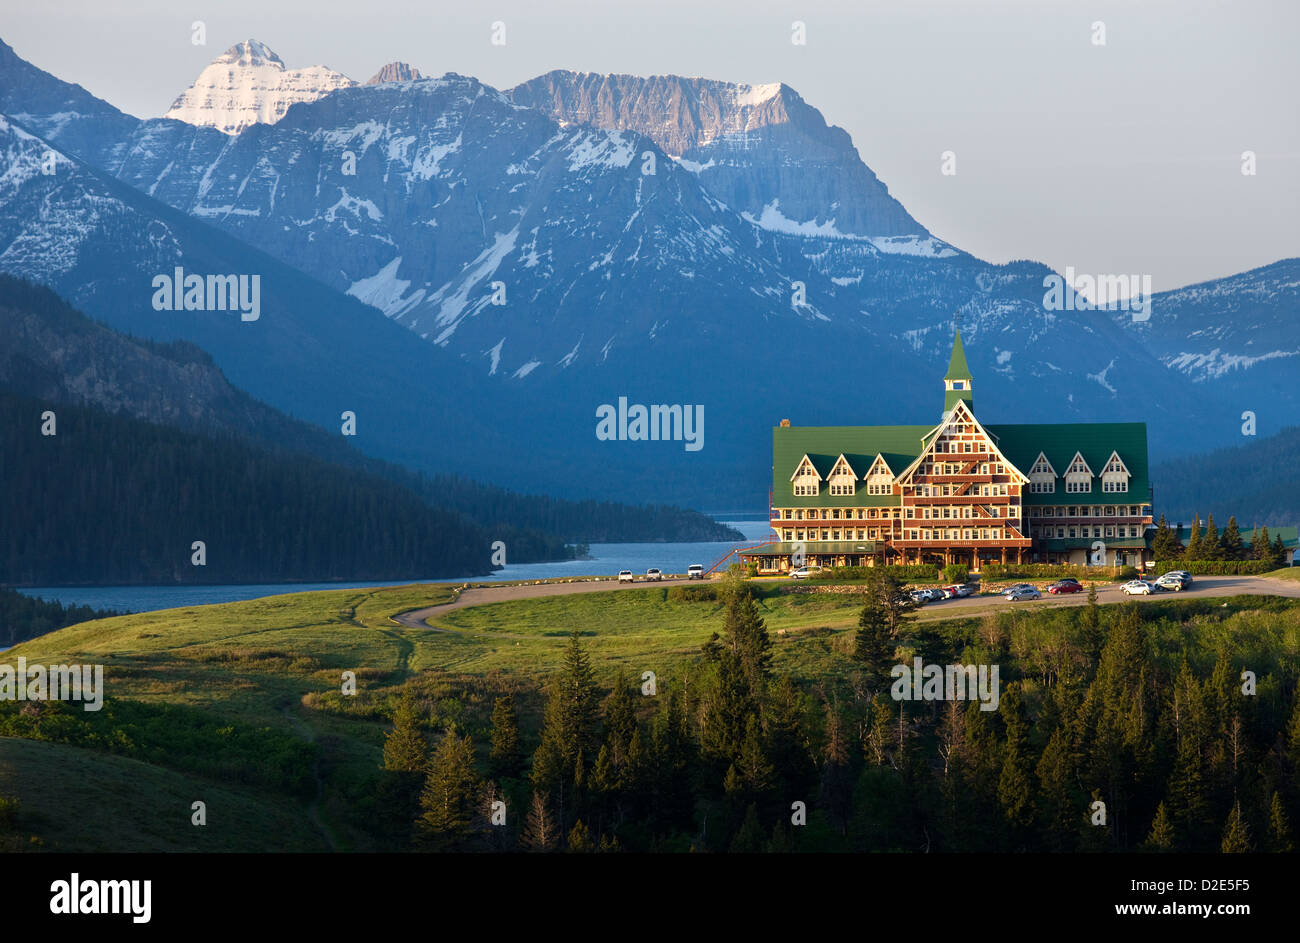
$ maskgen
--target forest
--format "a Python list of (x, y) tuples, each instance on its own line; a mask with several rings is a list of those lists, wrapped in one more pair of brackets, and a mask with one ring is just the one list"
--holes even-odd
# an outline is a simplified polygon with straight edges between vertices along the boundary
[[(1300, 810), (1300, 610), (1290, 600), (1258, 598), (1100, 607), (1093, 596), (1087, 606), (989, 615), (980, 620), (916, 624), (898, 584), (883, 573), (867, 586), (858, 631), (841, 634), (857, 667), (843, 678), (804, 684), (772, 668), (772, 641), (746, 584), (732, 584), (721, 629), (704, 645), (695, 670), (647, 695), (643, 679), (620, 675), (608, 689), (599, 685), (582, 638), (572, 634), (562, 668), (539, 696), (540, 725), (526, 723), (525, 692), (495, 697), (490, 714), (447, 711), (448, 698), (428, 699), (427, 679), (410, 681), (392, 709), (376, 818), (397, 846), (431, 851), (994, 852), (1292, 852)], [(907, 701), (891, 697), (891, 667), (920, 655), (928, 662), (1001, 666), (1001, 698), (996, 712), (981, 711), (979, 701)]]
[[(53, 435), (40, 434), (46, 403), (0, 392), (0, 497), (5, 525), (0, 536), (0, 585), (44, 585), (76, 583), (220, 583), (343, 579), (382, 580), (489, 573), (492, 535), (455, 513), (432, 508), (416, 493), (373, 475), (307, 457), (270, 453), (233, 436), (201, 436), (81, 407), (59, 406)], [(203, 565), (197, 565), (195, 541), (203, 542)]]
[(7, 648), (20, 642), (73, 624), (123, 614), (114, 610), (98, 610), (82, 605), (66, 606), (56, 601), (30, 597), (12, 589), (0, 587), (0, 648)]

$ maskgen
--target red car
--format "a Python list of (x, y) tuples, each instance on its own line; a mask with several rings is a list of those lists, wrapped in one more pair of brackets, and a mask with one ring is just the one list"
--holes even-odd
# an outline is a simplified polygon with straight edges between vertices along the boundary
[(1053, 594), (1065, 594), (1082, 592), (1084, 587), (1076, 581), (1067, 579), (1050, 584), (1047, 588), (1048, 593)]

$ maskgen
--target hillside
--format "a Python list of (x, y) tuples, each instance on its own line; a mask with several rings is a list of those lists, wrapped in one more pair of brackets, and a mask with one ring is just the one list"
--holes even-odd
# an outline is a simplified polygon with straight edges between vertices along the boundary
[[(1152, 479), (1155, 484), (1155, 508), (1172, 522), (1190, 522), (1197, 513), (1203, 522), (1211, 512), (1221, 525), (1235, 515), (1241, 528), (1246, 530), (1253, 526), (1292, 526), (1300, 521), (1300, 426), (1288, 426), (1275, 435), (1257, 439), (1243, 438), (1244, 444), (1210, 453), (1161, 462), (1152, 468)], [(1224, 489), (1223, 482), (1232, 482), (1232, 489)]]

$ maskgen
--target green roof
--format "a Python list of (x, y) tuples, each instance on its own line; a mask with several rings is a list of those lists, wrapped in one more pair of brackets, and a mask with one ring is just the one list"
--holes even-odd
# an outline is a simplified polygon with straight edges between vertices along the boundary
[(741, 555), (767, 556), (772, 555), (788, 555), (794, 552), (797, 548), (802, 547), (806, 555), (849, 554), (874, 553), (883, 550), (883, 544), (870, 540), (862, 541), (817, 541), (804, 543), (776, 541), (739, 551)]
[[(897, 476), (923, 452), (923, 440), (935, 426), (856, 426), (806, 427), (779, 426), (773, 428), (773, 506), (794, 508), (898, 506), (899, 498), (894, 495), (868, 495), (863, 478), (878, 452)], [(1021, 501), (1024, 506), (1072, 504), (1125, 505), (1150, 503), (1146, 423), (1000, 424), (985, 427), (1008, 460), (1026, 475), (1042, 451), (1059, 475), (1063, 476), (1076, 452), (1080, 452), (1094, 473), (1092, 493), (1066, 493), (1063, 478), (1059, 476), (1055, 493), (1035, 494), (1026, 487)], [(824, 479), (842, 452), (858, 476), (856, 495), (831, 495)], [(1128, 492), (1102, 492), (1099, 476), (1113, 450), (1118, 453), (1131, 475)], [(805, 453), (823, 479), (818, 496), (794, 496), (790, 478)]]
[(954, 342), (949, 364), (944, 379), (949, 380), (959, 379), (969, 381), (973, 379), (965, 356), (963, 343), (959, 329), (955, 333)]
[[(1067, 423), (1049, 424), (989, 425), (984, 428), (995, 437), (995, 443), (1009, 461), (1027, 475), (1042, 451), (1058, 475), (1055, 493), (1047, 494), (1032, 493), (1027, 487), (1021, 503), (1027, 506), (1071, 504), (1146, 504), (1151, 502), (1146, 423)], [(1128, 492), (1113, 493), (1101, 491), (1100, 475), (1113, 450), (1117, 453), (1131, 474)], [(1089, 494), (1065, 492), (1064, 476), (1076, 452), (1080, 452), (1094, 474), (1093, 489)]]

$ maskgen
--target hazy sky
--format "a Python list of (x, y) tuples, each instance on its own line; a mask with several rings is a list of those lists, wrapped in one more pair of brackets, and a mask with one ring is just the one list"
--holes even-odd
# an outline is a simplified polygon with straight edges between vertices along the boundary
[[(159, 116), (207, 63), (235, 42), (252, 37), (266, 42), (292, 68), (323, 63), (362, 82), (387, 61), (403, 59), (427, 74), (462, 73), (503, 89), (552, 68), (640, 74), (675, 73), (754, 83), (784, 81), (851, 135), (862, 157), (917, 220), (939, 236), (991, 262), (1029, 258), (1078, 272), (1150, 274), (1156, 292), (1300, 255), (1300, 55), (1300, 3), (1295, 0), (1129, 0), (1122, 2), (1059, 0), (822, 0), (606, 0), (466, 0), (331, 2), (324, 0), (223, 0), (219, 2), (60, 0), (19, 6), (10, 0), (0, 15), (0, 36), (28, 60), (138, 116)], [(207, 46), (190, 44), (192, 21), (206, 22)], [(506, 46), (490, 44), (491, 23), (506, 23)], [(807, 45), (791, 44), (791, 23), (806, 22)], [(1243, 150), (1257, 154), (1257, 175), (1241, 174)], [(941, 154), (956, 152), (956, 176), (941, 175)], [(1095, 21), (1104, 22), (1106, 46), (1092, 44)]]

